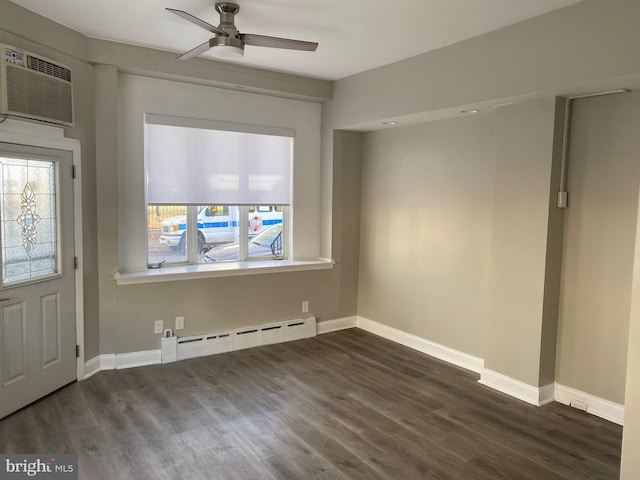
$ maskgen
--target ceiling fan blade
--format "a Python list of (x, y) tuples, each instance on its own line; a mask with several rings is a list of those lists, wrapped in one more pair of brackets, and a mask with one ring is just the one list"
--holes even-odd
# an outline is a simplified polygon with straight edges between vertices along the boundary
[(207, 51), (210, 47), (209, 40), (188, 51), (177, 57), (177, 60), (186, 60), (197, 56)]
[(230, 36), (228, 33), (221, 29), (184, 11), (170, 8), (166, 8), (166, 10), (179, 16), (184, 19), (193, 23), (210, 32), (226, 37)]
[(315, 42), (302, 41), (276, 37), (252, 34), (239, 34), (240, 37), (246, 45), (266, 47), (307, 51), (315, 51), (319, 44)]

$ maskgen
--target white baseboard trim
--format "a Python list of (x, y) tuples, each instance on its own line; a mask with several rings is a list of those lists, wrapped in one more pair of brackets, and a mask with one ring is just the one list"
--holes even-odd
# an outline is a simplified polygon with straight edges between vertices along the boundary
[(103, 370), (111, 370), (115, 369), (116, 365), (116, 355), (114, 354), (102, 354), (104, 355), (100, 355), (100, 369)]
[(583, 402), (586, 406), (586, 412), (607, 420), (622, 426), (624, 425), (624, 405), (619, 404), (587, 393), (570, 387), (555, 383), (555, 401), (567, 405), (571, 406), (573, 401)]
[(483, 369), (481, 373), (481, 377), (478, 382), (484, 385), (533, 405), (540, 406), (550, 402), (554, 400), (554, 385), (552, 384), (541, 387), (536, 387), (488, 369)]
[(357, 316), (357, 327), (374, 334), (442, 360), (455, 365), (480, 374), (484, 367), (484, 360), (478, 357), (473, 356), (402, 331), (374, 321), (363, 317)]
[(91, 359), (85, 363), (84, 374), (84, 379), (86, 379), (97, 373), (101, 370), (101, 365), (100, 356), (96, 356)]
[(328, 333), (345, 329), (353, 328), (357, 326), (357, 318), (358, 317), (353, 316), (335, 319), (317, 322), (317, 335)]
[(624, 406), (579, 390), (556, 383), (537, 388), (509, 377), (484, 368), (479, 383), (536, 406), (541, 406), (555, 401), (570, 406), (577, 401), (582, 403), (586, 408), (586, 412), (622, 426), (624, 425)]
[(120, 354), (115, 355), (116, 362), (115, 363), (115, 368), (120, 369), (159, 364), (161, 363), (161, 349), (153, 350)]
[(551, 403), (555, 401), (555, 384), (549, 384), (539, 388), (539, 400), (540, 406), (545, 405)]
[(160, 364), (161, 360), (160, 350), (151, 350), (145, 351), (120, 354), (105, 354), (94, 357), (85, 364), (85, 379), (103, 370), (123, 369), (149, 365)]

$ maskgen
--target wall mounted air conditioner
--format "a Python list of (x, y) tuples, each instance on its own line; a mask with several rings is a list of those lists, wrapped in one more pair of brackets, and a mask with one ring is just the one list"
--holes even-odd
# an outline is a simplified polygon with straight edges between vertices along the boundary
[(0, 44), (0, 113), (69, 126), (73, 126), (73, 95), (71, 79), (71, 70), (65, 66), (42, 57), (8, 45)]

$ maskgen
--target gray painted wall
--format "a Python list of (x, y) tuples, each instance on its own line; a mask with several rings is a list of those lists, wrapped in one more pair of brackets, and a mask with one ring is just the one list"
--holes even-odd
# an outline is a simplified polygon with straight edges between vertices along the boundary
[(554, 97), (507, 106), (496, 111), (496, 147), (495, 151), (496, 163), (489, 268), (488, 313), (486, 326), (484, 359), (486, 368), (535, 387), (541, 387), (542, 369), (550, 360), (542, 357), (542, 332), (545, 323), (556, 324), (557, 308), (545, 317), (544, 309), (549, 293), (545, 287), (552, 277), (549, 273), (550, 268), (559, 273), (559, 265), (547, 265), (550, 237), (549, 216), (552, 187), (551, 180), (554, 167), (554, 158), (556, 105)]
[(96, 98), (95, 103), (96, 125), (96, 167), (97, 183), (96, 194), (97, 204), (100, 205), (97, 232), (99, 283), (100, 352), (115, 352), (116, 344), (114, 323), (117, 316), (117, 298), (115, 293), (116, 287), (114, 276), (118, 270), (118, 246), (114, 239), (118, 237), (119, 226), (118, 211), (118, 81), (117, 67), (110, 65), (97, 65), (95, 69), (95, 80)]
[(303, 316), (314, 315), (320, 320), (339, 318), (356, 312), (341, 312), (339, 299), (335, 295), (332, 284), (339, 281), (339, 266), (335, 270), (286, 273), (171, 282), (157, 284), (127, 285), (117, 287), (117, 300), (118, 314), (114, 322), (116, 353), (123, 353), (159, 349), (159, 335), (153, 335), (153, 322), (157, 319), (164, 319), (166, 328), (172, 327), (176, 316), (185, 316), (185, 329), (180, 333), (184, 335), (212, 332), (302, 317), (301, 302), (307, 299), (310, 303), (310, 313)]
[[(509, 106), (489, 114), (436, 122), (366, 134), (362, 178), (362, 200), (358, 315), (484, 359), (487, 368), (535, 386), (553, 381), (555, 353), (555, 336), (562, 225), (561, 217), (551, 222), (552, 177), (556, 180), (559, 163), (556, 100), (551, 98)], [(549, 333), (543, 338), (542, 330), (545, 325)], [(553, 282), (556, 289), (546, 289)], [(550, 245), (556, 242), (552, 255)]]
[(339, 299), (340, 310), (345, 316), (354, 315), (357, 311), (358, 275), (359, 267), (361, 201), (361, 179), (363, 140), (363, 135), (355, 132), (335, 131), (334, 136), (334, 158), (332, 203), (334, 203), (332, 233), (333, 237), (332, 250), (334, 258), (340, 258), (340, 270), (339, 281), (331, 286)]
[(484, 354), (483, 338), (486, 319), (489, 255), (495, 169), (494, 150), (495, 143), (494, 114), (432, 123), (365, 134), (362, 186), (358, 315), (480, 357)]
[(640, 94), (634, 92), (630, 94), (575, 100), (571, 136), (569, 172), (569, 207), (566, 212), (562, 286), (556, 379), (560, 383), (624, 405), (625, 380), (636, 223), (638, 186), (640, 182), (640, 165), (638, 161), (640, 120)]

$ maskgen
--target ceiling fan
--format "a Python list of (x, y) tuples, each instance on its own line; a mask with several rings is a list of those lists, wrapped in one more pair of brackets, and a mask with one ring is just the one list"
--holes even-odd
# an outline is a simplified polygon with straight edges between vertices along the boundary
[(216, 35), (207, 41), (177, 57), (178, 61), (193, 58), (212, 48), (212, 54), (219, 58), (230, 59), (243, 57), (245, 45), (308, 51), (316, 51), (318, 43), (261, 35), (240, 33), (235, 26), (234, 19), (239, 10), (239, 6), (233, 3), (225, 2), (219, 2), (214, 5), (216, 10), (220, 15), (220, 23), (217, 27), (184, 11), (170, 8), (165, 9), (187, 20)]

